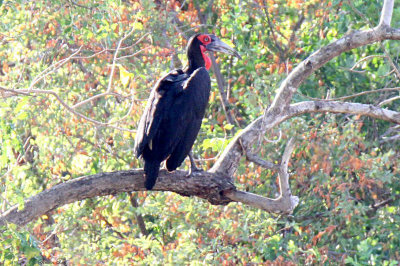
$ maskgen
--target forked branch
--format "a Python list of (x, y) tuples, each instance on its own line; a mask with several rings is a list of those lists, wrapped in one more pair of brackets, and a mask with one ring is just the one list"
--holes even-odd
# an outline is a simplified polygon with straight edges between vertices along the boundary
[(288, 214), (292, 212), (294, 208), (298, 205), (300, 199), (296, 196), (292, 196), (289, 184), (288, 164), (294, 147), (294, 141), (292, 137), (289, 141), (286, 147), (278, 170), (279, 174), (279, 181), (280, 195), (277, 199), (272, 199), (260, 196), (252, 193), (234, 190), (231, 190), (223, 194), (234, 201), (241, 202), (254, 207), (270, 212), (277, 213), (281, 213)]

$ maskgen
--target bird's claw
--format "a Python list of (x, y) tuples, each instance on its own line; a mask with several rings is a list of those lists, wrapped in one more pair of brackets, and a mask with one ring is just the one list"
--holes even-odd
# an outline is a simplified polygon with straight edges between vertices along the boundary
[(191, 167), (189, 170), (187, 177), (188, 178), (192, 176), (192, 175), (197, 173), (204, 172), (204, 170), (200, 168), (195, 167)]

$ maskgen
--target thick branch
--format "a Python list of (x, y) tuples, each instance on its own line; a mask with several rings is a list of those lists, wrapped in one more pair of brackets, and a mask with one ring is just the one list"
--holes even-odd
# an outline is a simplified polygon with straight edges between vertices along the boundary
[[(19, 225), (24, 225), (45, 214), (50, 211), (66, 204), (81, 200), (98, 196), (113, 195), (123, 192), (138, 191), (145, 190), (144, 185), (144, 173), (142, 169), (134, 170), (113, 172), (81, 177), (57, 185), (53, 187), (27, 199), (20, 211), (16, 205), (0, 215), (0, 226), (6, 223), (13, 223)], [(177, 171), (170, 173), (161, 169), (158, 180), (153, 190), (158, 191), (170, 191), (175, 192), (183, 196), (196, 196), (208, 200), (211, 204), (220, 205), (224, 205), (230, 202), (235, 201), (241, 202), (245, 204), (273, 212), (282, 213), (289, 213), (295, 205), (291, 204), (287, 199), (281, 197), (275, 200), (240, 191), (236, 192), (236, 187), (231, 183), (231, 178), (225, 175), (206, 172), (199, 172), (187, 178), (187, 172), (183, 171)]]
[(234, 201), (241, 202), (247, 205), (260, 209), (270, 212), (277, 213), (291, 213), (296, 205), (298, 204), (298, 198), (292, 195), (288, 200), (282, 197), (278, 197), (277, 199), (271, 199), (260, 196), (252, 193), (240, 191), (229, 191), (224, 193), (224, 196), (228, 197)]
[(390, 26), (392, 17), (394, 4), (394, 0), (385, 0), (384, 3), (381, 14), (379, 25), (383, 25)]
[[(23, 225), (48, 212), (66, 204), (81, 200), (98, 196), (112, 195), (123, 192), (138, 191), (145, 190), (144, 185), (144, 174), (143, 170), (130, 170), (107, 173), (102, 173), (94, 175), (77, 178), (64, 183), (59, 184), (53, 187), (27, 199), (22, 210), (18, 210), (18, 206), (13, 207), (0, 216), (0, 226), (6, 222), (14, 223), (19, 225)], [(158, 181), (153, 189), (157, 191), (170, 191), (175, 192), (184, 196), (197, 196), (206, 199), (213, 204), (226, 204), (233, 201), (221, 195), (225, 191), (235, 190), (234, 186), (231, 182), (229, 177), (205, 172), (200, 173), (187, 178), (187, 172), (183, 171), (177, 171), (170, 173), (161, 169)]]

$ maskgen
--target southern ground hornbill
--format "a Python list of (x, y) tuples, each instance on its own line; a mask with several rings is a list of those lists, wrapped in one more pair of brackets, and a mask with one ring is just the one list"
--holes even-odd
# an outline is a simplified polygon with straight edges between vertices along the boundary
[[(166, 161), (166, 167), (168, 171), (173, 171), (182, 163), (191, 150), (200, 129), (208, 102), (211, 86), (210, 76), (207, 70), (211, 67), (211, 61), (205, 51), (217, 51), (222, 52), (240, 57), (236, 51), (213, 35), (205, 34), (195, 34), (189, 41), (187, 47), (188, 66), (184, 70), (180, 69), (174, 70), (158, 80), (152, 91), (145, 110), (140, 121), (135, 140), (135, 151), (137, 157), (143, 156), (144, 162), (144, 169), (146, 177), (145, 186), (149, 191), (154, 187), (158, 174), (161, 162)], [(191, 171), (195, 168), (195, 164), (191, 161)]]

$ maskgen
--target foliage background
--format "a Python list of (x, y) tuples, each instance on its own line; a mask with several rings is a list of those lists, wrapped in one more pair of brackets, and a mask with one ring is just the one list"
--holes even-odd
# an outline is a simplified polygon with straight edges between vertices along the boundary
[[(134, 158), (132, 150), (135, 129), (151, 88), (159, 77), (186, 60), (184, 50), (187, 38), (197, 31), (212, 32), (237, 48), (243, 57), (241, 61), (220, 54), (216, 55), (223, 77), (231, 115), (236, 118), (229, 123), (219, 101), (221, 97), (215, 79), (208, 111), (194, 149), (203, 168), (208, 169), (236, 132), (261, 115), (272, 100), (279, 84), (296, 64), (321, 47), (350, 31), (367, 28), (378, 21), (381, 1), (224, 0), (206, 1), (151, 0), (133, 1), (0, 1), (0, 87), (11, 89), (37, 89), (29, 96), (4, 97), (5, 90), (0, 91), (0, 204), (1, 212), (16, 204), (22, 207), (24, 199), (56, 184), (82, 175), (141, 167), (141, 162)], [(196, 198), (185, 198), (172, 193), (144, 192), (96, 198), (63, 206), (22, 228), (10, 225), (0, 229), (0, 263), (15, 263), (64, 262), (86, 264), (133, 263), (148, 264), (214, 264), (233, 265), (252, 262), (280, 265), (321, 263), (326, 264), (347, 263), (351, 265), (397, 265), (400, 261), (400, 219), (399, 210), (400, 178), (399, 128), (385, 122), (349, 115), (317, 114), (294, 118), (284, 123), (262, 141), (260, 155), (277, 162), (290, 135), (296, 137), (297, 145), (290, 164), (292, 193), (300, 196), (301, 201), (291, 217), (279, 217), (235, 203), (224, 206), (215, 206)], [(370, 55), (388, 55), (398, 65), (399, 43), (388, 41), (343, 54), (330, 62), (304, 83), (294, 101), (328, 97), (335, 98), (365, 91), (398, 86), (398, 80), (385, 58), (374, 57), (357, 65), (359, 72), (349, 71), (357, 61)], [(276, 172), (243, 161), (234, 180), (239, 189), (274, 197), (277, 192)], [(394, 91), (355, 97), (351, 101), (376, 104), (399, 93)], [(110, 88), (110, 93), (73, 109), (87, 118), (80, 117), (63, 107), (50, 90), (71, 107)], [(398, 5), (394, 10), (393, 27), (400, 27), (400, 12)], [(121, 43), (117, 61), (113, 60), (119, 41), (128, 31), (132, 34)], [(80, 48), (78, 56), (62, 65), (56, 64), (72, 54)], [(393, 101), (388, 104), (389, 109), (400, 111), (400, 101)]]

